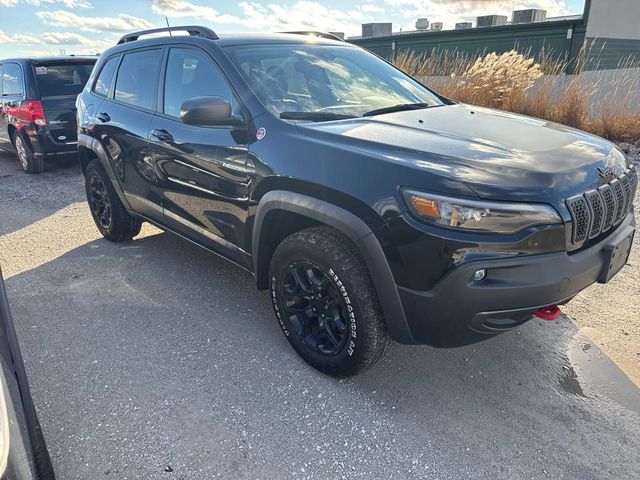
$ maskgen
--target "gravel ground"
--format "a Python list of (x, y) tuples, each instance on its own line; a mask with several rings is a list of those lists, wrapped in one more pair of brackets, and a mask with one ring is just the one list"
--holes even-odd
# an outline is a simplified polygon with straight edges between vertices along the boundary
[[(0, 257), (35, 402), (59, 479), (345, 478), (524, 479), (607, 479), (638, 478), (640, 470), (640, 392), (576, 326), (566, 319), (555, 322), (532, 321), (515, 331), (473, 346), (452, 350), (394, 345), (382, 363), (358, 378), (340, 381), (318, 374), (303, 363), (290, 348), (275, 321), (266, 294), (255, 290), (253, 280), (235, 267), (171, 235), (145, 225), (141, 236), (126, 244), (114, 245), (99, 238), (84, 201), (81, 173), (72, 162), (37, 176), (22, 175), (11, 156), (0, 154)], [(572, 316), (577, 324), (602, 328), (594, 319), (603, 295), (631, 297), (623, 282), (638, 290), (638, 246), (631, 265), (613, 285), (582, 296)], [(621, 309), (617, 315), (628, 323), (634, 313)]]

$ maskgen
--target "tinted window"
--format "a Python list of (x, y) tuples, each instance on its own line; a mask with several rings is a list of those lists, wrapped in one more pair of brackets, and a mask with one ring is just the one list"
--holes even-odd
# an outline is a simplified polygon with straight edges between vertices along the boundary
[(162, 54), (162, 50), (145, 50), (147, 51), (136, 52), (124, 55), (117, 77), (116, 84), (115, 99), (129, 104), (148, 109), (153, 109), (154, 105), (154, 88), (159, 72)]
[(372, 110), (408, 103), (424, 103), (433, 107), (444, 104), (438, 97), (407, 75), (372, 54), (360, 49), (347, 46), (316, 45), (311, 43), (298, 45), (238, 46), (224, 47), (227, 52), (265, 106), (277, 115), (284, 112), (331, 113), (353, 116), (359, 116)]
[(94, 88), (94, 92), (102, 96), (107, 96), (109, 91), (110, 86), (112, 82), (119, 57), (113, 57), (106, 62), (103, 67), (96, 81)]
[(3, 76), (3, 95), (24, 95), (24, 86), (22, 68), (17, 64), (9, 63), (5, 65)]
[(189, 99), (201, 96), (220, 96), (233, 102), (233, 94), (225, 78), (211, 60), (203, 53), (190, 49), (171, 49), (169, 56), (166, 74), (164, 100), (164, 113), (170, 115), (179, 117), (182, 104)]
[(41, 97), (45, 97), (78, 95), (84, 87), (90, 75), (93, 68), (93, 63), (87, 63), (69, 64), (68, 63), (61, 65), (50, 64), (44, 65), (37, 65), (34, 67)]

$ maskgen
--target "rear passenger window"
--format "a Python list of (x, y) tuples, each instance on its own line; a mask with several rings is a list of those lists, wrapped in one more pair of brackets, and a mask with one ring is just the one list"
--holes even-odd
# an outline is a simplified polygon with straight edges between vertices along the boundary
[(192, 49), (175, 48), (170, 50), (166, 73), (164, 99), (164, 114), (179, 117), (182, 104), (187, 100), (202, 96), (220, 96), (233, 103), (234, 98), (232, 92), (225, 78), (214, 64), (212, 60), (203, 53)]
[(24, 85), (22, 69), (19, 64), (9, 63), (5, 65), (3, 76), (3, 96), (20, 96), (24, 95)]
[(35, 66), (36, 78), (41, 98), (63, 96), (77, 96), (85, 86), (93, 68), (93, 63), (74, 63), (66, 62), (62, 64), (49, 63)]
[(115, 71), (119, 57), (113, 57), (107, 61), (102, 68), (94, 86), (94, 92), (99, 95), (104, 96), (108, 96), (109, 91)]
[(115, 99), (132, 105), (148, 109), (153, 109), (155, 104), (154, 99), (155, 87), (161, 62), (162, 50), (148, 50), (126, 54), (124, 56), (118, 72), (115, 91)]

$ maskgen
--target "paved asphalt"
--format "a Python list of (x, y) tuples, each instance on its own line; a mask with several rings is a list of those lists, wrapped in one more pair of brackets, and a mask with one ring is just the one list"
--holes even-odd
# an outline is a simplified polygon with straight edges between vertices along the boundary
[(35, 177), (21, 173), (12, 155), (0, 154), (0, 256), (34, 399), (59, 479), (345, 478), (516, 479), (640, 479), (640, 393), (567, 319), (555, 322), (533, 321), (515, 331), (474, 346), (453, 350), (394, 345), (380, 364), (359, 378), (340, 381), (321, 375), (304, 364), (289, 347), (274, 318), (266, 293), (257, 291), (249, 275), (174, 236), (147, 226), (136, 240), (119, 246), (99, 238), (85, 206), (81, 172), (72, 161)]

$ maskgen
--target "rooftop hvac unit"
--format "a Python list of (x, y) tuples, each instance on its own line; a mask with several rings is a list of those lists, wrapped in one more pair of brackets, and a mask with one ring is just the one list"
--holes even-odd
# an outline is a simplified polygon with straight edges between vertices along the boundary
[(527, 23), (542, 22), (546, 20), (546, 10), (538, 9), (526, 9), (524, 10), (519, 10), (513, 11), (512, 23), (516, 24), (523, 23)]
[(460, 22), (455, 24), (455, 28), (456, 30), (467, 29), (472, 28), (473, 25), (472, 22)]
[(416, 21), (416, 22), (415, 26), (417, 30), (427, 30), (429, 27), (430, 23), (428, 19), (429, 18), (421, 18)]
[(507, 21), (507, 16), (497, 15), (488, 15), (486, 16), (481, 16), (477, 17), (477, 27), (484, 27), (505, 25)]

